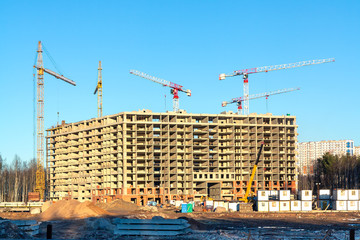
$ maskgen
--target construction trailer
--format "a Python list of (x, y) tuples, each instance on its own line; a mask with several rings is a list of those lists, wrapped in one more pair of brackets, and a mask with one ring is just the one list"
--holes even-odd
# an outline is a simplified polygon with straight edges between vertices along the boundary
[(264, 146), (251, 190), (256, 194), (258, 190), (291, 190), (294, 194), (297, 188), (296, 154), (297, 138), (296, 116), (274, 116), (270, 114), (260, 114), (240, 115), (229, 112), (218, 114), (191, 114), (181, 110), (177, 112), (155, 113), (149, 110), (124, 112), (69, 124), (64, 122), (47, 130), (47, 165), (50, 182), (50, 200), (75, 199), (80, 201), (109, 202), (116, 199), (122, 199), (142, 205), (149, 201), (168, 202), (172, 200), (199, 200), (204, 196), (215, 199), (238, 200), (244, 196), (251, 172), (256, 160), (258, 149), (263, 141)]

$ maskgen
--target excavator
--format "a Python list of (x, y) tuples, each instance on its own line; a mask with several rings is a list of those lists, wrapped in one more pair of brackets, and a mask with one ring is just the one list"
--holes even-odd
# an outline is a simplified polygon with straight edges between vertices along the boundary
[(261, 144), (257, 157), (256, 161), (253, 168), (252, 173), (250, 177), (250, 179), (247, 186), (246, 192), (243, 198), (239, 199), (239, 201), (246, 203), (250, 202), (248, 198), (250, 193), (253, 180), (257, 169), (257, 165), (258, 165), (261, 154), (263, 148), (264, 142), (261, 142)]

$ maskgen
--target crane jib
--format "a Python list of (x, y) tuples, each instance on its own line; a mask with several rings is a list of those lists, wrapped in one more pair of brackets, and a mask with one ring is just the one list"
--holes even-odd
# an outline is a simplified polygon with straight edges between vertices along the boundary
[(286, 64), (283, 64), (268, 66), (259, 67), (246, 69), (234, 71), (234, 75), (241, 75), (255, 73), (265, 72), (277, 70), (293, 68), (298, 67), (307, 66), (317, 64), (327, 63), (331, 62), (335, 62), (335, 59), (333, 58), (330, 58), (326, 59), (310, 60), (298, 62)]
[(180, 85), (172, 82), (170, 82), (169, 87), (171, 87), (175, 89), (177, 89), (181, 91), (183, 91), (182, 88), (183, 86)]
[(234, 71), (235, 73), (235, 75), (242, 75), (246, 73), (248, 74), (255, 73), (257, 72), (257, 68), (249, 68), (251, 69), (246, 69)]

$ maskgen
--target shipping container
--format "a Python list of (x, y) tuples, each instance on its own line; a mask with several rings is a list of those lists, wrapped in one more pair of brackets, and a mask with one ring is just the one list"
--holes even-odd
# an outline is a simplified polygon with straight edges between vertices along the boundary
[(348, 200), (348, 190), (340, 189), (335, 189), (337, 190), (333, 190), (333, 200), (345, 201)]
[(260, 201), (258, 201), (257, 204), (257, 211), (262, 212), (268, 212), (269, 210), (269, 202), (265, 201), (264, 202)]
[(330, 190), (331, 189), (320, 189), (319, 192), (319, 199), (322, 200), (330, 200), (330, 195), (331, 197)]
[(279, 200), (282, 201), (290, 201), (290, 190), (280, 190), (279, 193)]
[(268, 201), (269, 199), (270, 191), (264, 190), (260, 190), (258, 191), (257, 200), (260, 201)]
[(301, 211), (311, 211), (312, 209), (312, 201), (301, 201)]
[(359, 210), (359, 206), (358, 205), (359, 201), (349, 201), (351, 200), (347, 201), (347, 210), (350, 211), (357, 211)]
[(300, 200), (305, 201), (312, 201), (312, 190), (304, 190), (300, 191)]
[(343, 201), (337, 200), (338, 201), (333, 201), (332, 206), (334, 211), (335, 210), (342, 211), (346, 211), (347, 209), (347, 201)]
[(297, 200), (293, 200), (295, 201), (291, 201), (290, 204), (290, 210), (293, 211), (301, 211), (301, 201)]
[(355, 189), (350, 189), (352, 190), (348, 190), (348, 200), (356, 201), (360, 200), (359, 197), (359, 190)]
[(279, 206), (280, 204), (280, 211), (290, 211), (290, 201), (280, 201)]
[(279, 205), (279, 201), (269, 201), (269, 210), (270, 212), (274, 211), (278, 211), (280, 210)]

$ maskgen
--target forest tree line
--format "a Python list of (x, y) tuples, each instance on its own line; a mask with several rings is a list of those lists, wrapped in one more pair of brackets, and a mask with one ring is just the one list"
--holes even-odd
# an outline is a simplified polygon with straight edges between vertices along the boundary
[(35, 158), (28, 162), (21, 160), (19, 156), (15, 156), (13, 160), (9, 163), (3, 159), (0, 154), (0, 202), (26, 202), (28, 198), (28, 192), (33, 192), (35, 187), (36, 181), (36, 168), (37, 166)]
[(347, 155), (342, 155), (342, 156), (325, 153), (321, 158), (317, 159), (314, 165), (314, 175), (299, 175), (299, 190), (317, 190), (316, 183), (320, 183), (320, 189), (360, 189), (360, 157)]
[[(299, 183), (298, 181), (299, 190), (317, 190), (316, 183), (320, 183), (320, 189), (333, 189), (337, 188), (348, 189), (360, 189), (360, 157), (352, 156), (348, 155), (344, 156), (333, 155), (327, 152), (324, 156), (316, 160), (314, 167), (314, 174), (305, 176), (299, 174)], [(26, 202), (28, 198), (28, 192), (33, 192), (36, 184), (36, 160), (24, 161), (17, 156), (9, 163), (0, 155), (0, 202)]]

